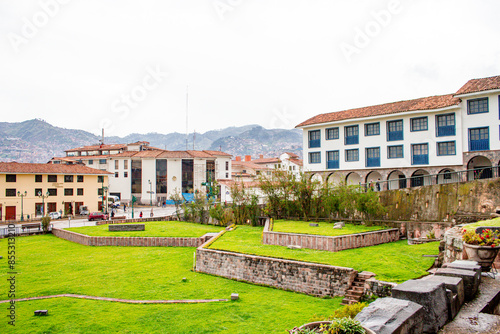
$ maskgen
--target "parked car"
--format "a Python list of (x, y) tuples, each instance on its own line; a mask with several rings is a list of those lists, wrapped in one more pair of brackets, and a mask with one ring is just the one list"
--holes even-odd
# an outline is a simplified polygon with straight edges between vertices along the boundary
[(90, 213), (88, 219), (89, 221), (98, 220), (108, 220), (109, 218), (108, 214), (100, 212), (92, 212), (94, 213)]
[(62, 218), (60, 212), (56, 211), (57, 212), (51, 212), (48, 214), (51, 219), (51, 220), (60, 219)]
[(117, 202), (113, 203), (109, 203), (109, 207), (115, 209), (120, 207), (120, 202)]

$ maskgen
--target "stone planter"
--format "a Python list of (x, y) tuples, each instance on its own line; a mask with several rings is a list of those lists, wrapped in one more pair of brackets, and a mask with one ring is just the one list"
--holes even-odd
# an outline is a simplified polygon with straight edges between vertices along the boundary
[(487, 272), (490, 270), (491, 266), (495, 259), (500, 249), (500, 246), (495, 247), (487, 246), (471, 245), (463, 242), (463, 245), (469, 260), (477, 261), (479, 265), (481, 265), (483, 272)]
[[(299, 327), (299, 330), (306, 329), (320, 329), (318, 328), (322, 325), (330, 324), (332, 322), (330, 321), (318, 321), (316, 322), (309, 323), (302, 325), (303, 326)], [(375, 332), (363, 326), (363, 330), (364, 329), (366, 334), (376, 334)], [(298, 332), (297, 330), (293, 330), (289, 332), (292, 334), (294, 334)]]

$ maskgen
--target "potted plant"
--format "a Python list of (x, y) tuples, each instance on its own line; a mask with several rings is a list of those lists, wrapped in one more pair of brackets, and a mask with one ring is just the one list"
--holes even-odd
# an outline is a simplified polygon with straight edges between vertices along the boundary
[(498, 231), (493, 232), (489, 229), (482, 230), (484, 231), (478, 234), (475, 230), (468, 230), (464, 229), (463, 234), (464, 248), (469, 259), (476, 261), (481, 265), (483, 271), (489, 271), (493, 262), (495, 259), (500, 249), (500, 236)]
[(356, 320), (349, 317), (342, 318), (337, 318), (330, 321), (318, 321), (306, 324), (300, 327), (292, 329), (290, 332), (292, 334), (313, 334), (317, 333), (328, 334), (376, 334), (371, 330), (362, 326), (359, 321)]

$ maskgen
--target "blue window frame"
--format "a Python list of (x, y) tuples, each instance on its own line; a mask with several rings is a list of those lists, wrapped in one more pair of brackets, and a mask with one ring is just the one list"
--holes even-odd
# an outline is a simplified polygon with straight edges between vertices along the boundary
[(321, 163), (321, 156), (320, 152), (310, 152), (309, 155), (309, 163), (312, 164), (316, 164)]
[(397, 120), (395, 121), (388, 121), (387, 124), (387, 141), (392, 141), (403, 140), (403, 120)]
[(378, 122), (376, 123), (371, 123), (365, 124), (365, 136), (371, 136), (380, 135), (380, 123)]
[(366, 148), (366, 167), (380, 167), (380, 148), (378, 147), (375, 147), (371, 148)]
[(355, 126), (346, 126), (345, 129), (345, 145), (359, 144), (359, 129), (358, 125), (353, 125)]
[(326, 152), (327, 168), (330, 169), (338, 169), (339, 167), (339, 151), (337, 150), (335, 151), (328, 151)]
[(333, 127), (335, 128), (327, 128), (325, 132), (326, 136), (326, 140), (330, 140), (339, 139), (339, 128), (337, 127)]
[(445, 156), (456, 155), (456, 146), (455, 141), (449, 141), (447, 142), (438, 142), (437, 145), (437, 155), (440, 156)]
[(482, 128), (473, 128), (469, 129), (469, 151), (474, 151), (489, 150), (489, 127), (484, 127)]
[(486, 98), (482, 98), (472, 99), (467, 101), (467, 113), (470, 114), (488, 113), (489, 111), (489, 101), (488, 97), (484, 97)]
[(393, 146), (388, 146), (388, 159), (404, 158), (403, 157), (403, 145), (397, 145)]
[(423, 143), (421, 144), (412, 144), (412, 165), (420, 165), (429, 164), (428, 153), (428, 143)]
[(424, 117), (411, 118), (410, 123), (410, 131), (413, 132), (420, 131), (424, 131), (428, 130), (428, 117), (426, 116)]
[(320, 147), (321, 143), (320, 142), (320, 130), (310, 130), (308, 133), (309, 144), (309, 148), (315, 148)]
[(453, 136), (456, 134), (455, 125), (455, 115), (453, 112), (452, 114), (438, 115), (436, 115), (436, 135), (437, 137), (448, 136)]
[(347, 149), (349, 150), (345, 150), (345, 159), (347, 162), (358, 161), (359, 161), (359, 150), (357, 149)]

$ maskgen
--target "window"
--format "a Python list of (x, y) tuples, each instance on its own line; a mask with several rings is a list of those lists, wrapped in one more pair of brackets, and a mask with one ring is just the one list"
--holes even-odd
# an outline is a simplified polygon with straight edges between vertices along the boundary
[(104, 181), (104, 176), (101, 175), (97, 177), (97, 182), (99, 183), (103, 183)]
[(115, 160), (115, 170), (118, 170), (119, 168), (119, 160)]
[(321, 162), (321, 157), (320, 152), (310, 152), (309, 155), (309, 163), (312, 164), (316, 164)]
[(229, 161), (226, 161), (225, 163), (225, 167), (226, 171), (229, 170)]
[(97, 189), (98, 191), (98, 195), (101, 196), (103, 195), (103, 188), (99, 188)]
[(142, 192), (142, 160), (132, 160), (131, 163), (131, 191), (133, 194), (136, 193), (138, 194)]
[(115, 172), (114, 175), (115, 178), (118, 178), (119, 176), (119, 172)]
[(467, 110), (468, 114), (473, 114), (486, 113), (489, 111), (488, 108), (488, 99), (487, 97), (485, 98), (481, 98), (468, 100), (467, 103)]
[(320, 147), (320, 130), (312, 130), (308, 132), (309, 142), (309, 148), (315, 148)]
[(387, 141), (392, 141), (403, 140), (403, 120), (397, 120), (395, 121), (388, 121), (387, 124)]
[(128, 178), (128, 172), (124, 172), (124, 178)]
[(64, 182), (73, 182), (73, 175), (65, 175), (64, 178)]
[(83, 196), (84, 194), (84, 189), (82, 188), (77, 188), (77, 195), (79, 196)]
[(16, 195), (16, 189), (6, 189), (5, 196), (8, 197), (15, 197)]
[(124, 169), (128, 169), (128, 160), (125, 160), (123, 161)]
[(411, 126), (411, 131), (413, 132), (420, 131), (424, 131), (428, 130), (428, 117), (426, 116), (424, 117), (413, 118), (410, 120)]
[(6, 177), (6, 182), (16, 182), (16, 175), (14, 174), (7, 174)]
[(369, 136), (380, 135), (380, 123), (376, 122), (378, 123), (371, 123), (365, 124), (365, 136)]
[(89, 165), (93, 165), (93, 160), (89, 160), (88, 163)]
[(78, 175), (77, 178), (77, 182), (84, 182), (84, 176), (82, 175)]
[(380, 150), (379, 146), (374, 148), (366, 148), (366, 167), (380, 167)]
[(39, 193), (43, 193), (43, 192), (42, 188), (35, 188), (35, 196), (38, 196)]
[(106, 159), (99, 159), (99, 164), (106, 164)]
[(330, 169), (338, 169), (339, 167), (339, 151), (337, 150), (335, 151), (328, 151), (326, 152), (327, 168)]
[(359, 129), (358, 125), (353, 125), (355, 126), (347, 126), (343, 129), (345, 129), (345, 143), (346, 145), (357, 144), (359, 143)]
[(454, 136), (455, 134), (455, 114), (447, 114), (445, 115), (437, 115), (436, 118), (436, 136), (440, 137), (443, 136)]
[(422, 144), (413, 144), (412, 147), (412, 163), (413, 165), (418, 164), (428, 164), (428, 145), (429, 144), (426, 143)]
[(469, 151), (489, 150), (489, 130), (488, 126), (483, 128), (477, 128), (469, 129)]
[(403, 158), (403, 145), (397, 145), (395, 146), (388, 146), (388, 159)]
[(330, 140), (339, 139), (339, 128), (337, 127), (333, 127), (335, 128), (327, 128), (326, 131), (326, 140)]
[(455, 141), (450, 141), (448, 142), (438, 142), (437, 145), (437, 154), (438, 156), (442, 156), (455, 155), (456, 153)]
[(345, 151), (345, 158), (347, 162), (352, 161), (359, 161), (359, 150), (357, 149), (350, 149)]
[(73, 196), (73, 188), (65, 188), (64, 191), (64, 195), (67, 196)]
[(47, 181), (51, 183), (56, 183), (57, 181), (57, 175), (48, 175), (47, 177)]
[(57, 188), (49, 188), (48, 190), (49, 196), (57, 196)]
[(42, 180), (42, 175), (35, 175), (35, 182), (38, 183), (44, 182)]

